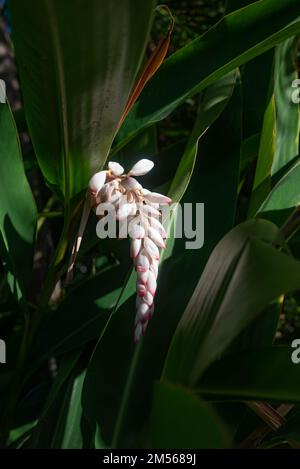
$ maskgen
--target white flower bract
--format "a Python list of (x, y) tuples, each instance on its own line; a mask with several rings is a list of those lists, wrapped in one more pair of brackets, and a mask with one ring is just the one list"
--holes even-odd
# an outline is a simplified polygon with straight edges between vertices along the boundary
[(157, 284), (158, 269), (160, 254), (159, 248), (165, 249), (166, 232), (161, 222), (161, 214), (160, 207), (171, 203), (171, 198), (145, 189), (134, 177), (145, 175), (153, 168), (154, 163), (147, 159), (142, 159), (136, 163), (128, 173), (124, 174), (124, 169), (118, 162), (109, 162), (107, 171), (96, 173), (91, 179), (89, 185), (89, 193), (91, 204), (100, 220), (104, 224), (108, 215), (113, 217), (121, 224), (125, 219), (128, 223), (128, 232), (130, 239), (130, 255), (133, 261), (137, 274), (136, 288), (137, 292), (134, 338), (135, 342), (139, 341), (141, 337), (145, 332), (149, 320), (152, 316), (154, 311), (154, 300)]

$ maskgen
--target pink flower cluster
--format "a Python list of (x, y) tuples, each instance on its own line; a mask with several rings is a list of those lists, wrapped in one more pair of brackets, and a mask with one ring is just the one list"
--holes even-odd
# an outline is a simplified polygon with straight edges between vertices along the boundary
[(166, 232), (161, 222), (161, 205), (171, 204), (171, 199), (161, 194), (145, 190), (134, 177), (146, 175), (155, 165), (150, 160), (142, 159), (134, 165), (126, 175), (122, 166), (115, 162), (109, 162), (108, 170), (97, 173), (91, 178), (89, 185), (89, 194), (97, 215), (105, 222), (104, 215), (109, 214), (120, 222), (126, 220), (131, 241), (130, 251), (137, 274), (137, 287), (136, 310), (134, 339), (137, 343), (145, 331), (149, 320), (153, 316), (154, 306), (154, 299), (157, 283), (158, 268), (160, 256), (159, 248), (165, 249)]

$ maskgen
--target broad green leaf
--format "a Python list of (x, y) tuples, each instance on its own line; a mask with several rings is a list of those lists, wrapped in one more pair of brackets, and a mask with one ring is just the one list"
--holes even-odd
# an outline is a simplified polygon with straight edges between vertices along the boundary
[(213, 411), (188, 390), (168, 383), (158, 382), (154, 388), (152, 407), (150, 417), (149, 427), (147, 431), (147, 448), (166, 449), (199, 449), (222, 448), (225, 444), (225, 432)]
[(300, 263), (277, 249), (271, 243), (278, 243), (280, 238), (280, 231), (275, 225), (265, 220), (252, 220), (236, 227), (224, 237), (214, 250), (208, 262), (191, 299), (179, 323), (168, 354), (163, 375), (164, 379), (191, 386), (195, 386), (202, 374), (226, 349), (239, 334), (261, 313), (267, 305), (281, 294), (295, 290), (300, 287)]
[(196, 160), (198, 147), (198, 143), (202, 135), (219, 116), (224, 109), (232, 95), (236, 81), (237, 75), (237, 71), (235, 70), (222, 78), (213, 85), (207, 88), (200, 96), (198, 115), (191, 134), (177, 170), (168, 194), (174, 202), (179, 202), (183, 195), (190, 181)]
[(266, 199), (258, 210), (258, 216), (267, 218), (273, 220), (276, 224), (281, 225), (287, 218), (294, 208), (300, 204), (300, 190), (299, 186), (300, 170), (300, 164), (299, 162), (284, 175), (274, 187)]
[(300, 397), (299, 393), (300, 377), (298, 366), (292, 362), (291, 356), (294, 349), (287, 347), (270, 347), (249, 351), (231, 356), (215, 362), (200, 379), (197, 385), (197, 390), (203, 395), (218, 397), (223, 397), (238, 400), (259, 400), (289, 402), (300, 402)]
[(33, 252), (37, 215), (36, 207), (31, 190), (25, 175), (21, 154), (20, 144), (16, 127), (10, 110), (8, 104), (0, 104), (0, 198), (1, 202), (0, 209), (0, 247), (2, 259), (8, 272), (8, 280), (12, 291), (20, 293), (20, 290), (24, 293), (29, 286), (31, 280)]
[(67, 380), (51, 402), (49, 406), (41, 416), (36, 427), (34, 429), (33, 434), (29, 443), (31, 448), (52, 449), (80, 449), (84, 447), (90, 447), (90, 443), (92, 434), (84, 417), (81, 405), (81, 399), (82, 385), (84, 380), (85, 374), (82, 364), (79, 363), (72, 371)]
[(136, 76), (144, 52), (150, 26), (155, 0), (122, 0), (111, 0), (107, 1), (89, 0), (88, 4), (83, 0), (29, 0), (25, 2), (9, 0), (13, 32), (13, 37), (20, 76), (28, 126), (36, 154), (43, 173), (49, 185), (64, 195), (67, 200), (85, 188), (92, 174), (100, 170), (106, 159), (122, 113)]
[(80, 348), (88, 342), (100, 336), (106, 326), (110, 312), (115, 306), (122, 289), (123, 282), (128, 268), (127, 265), (113, 267), (99, 274), (73, 290), (71, 294), (60, 305), (55, 315), (51, 314), (41, 328), (34, 346), (28, 370), (29, 375), (40, 366), (51, 356), (58, 356), (70, 351)]
[[(116, 314), (112, 317), (106, 332), (99, 342), (88, 368), (83, 394), (83, 407), (90, 421), (97, 423), (101, 435), (105, 442), (115, 447), (128, 447), (135, 439), (137, 433), (144, 424), (150, 408), (152, 387), (155, 379), (159, 378), (171, 339), (179, 319), (197, 282), (209, 255), (214, 246), (232, 225), (234, 220), (237, 182), (239, 169), (240, 123), (240, 101), (237, 89), (224, 111), (199, 142), (198, 155), (190, 184), (181, 202), (204, 202), (208, 208), (205, 220), (205, 231), (207, 238), (203, 249), (185, 250), (185, 240), (177, 239), (171, 257), (164, 256), (160, 269), (157, 294), (155, 300), (155, 314), (141, 343), (135, 347), (132, 340), (135, 309), (135, 275), (133, 274), (125, 288)], [(227, 152), (232, 156), (228, 159), (223, 156)], [(184, 282), (178, 282), (179, 278), (189, 279)], [(109, 395), (109, 405), (102, 405), (108, 398)], [(111, 357), (108, 363), (106, 356)], [(214, 186), (218, 187), (217, 193)]]
[(274, 157), (275, 149), (276, 125), (275, 108), (274, 95), (272, 95), (265, 112), (263, 125), (261, 135), (255, 175), (250, 203), (249, 212), (248, 216), (250, 217), (254, 215), (261, 204), (265, 199), (269, 192), (271, 187), (271, 170)]
[(281, 44), (276, 48), (275, 61), (275, 75), (276, 79), (275, 84), (276, 120), (276, 148), (272, 170), (272, 176), (286, 166), (298, 154), (299, 150), (300, 116), (299, 104), (292, 102), (292, 95), (295, 90), (292, 85), (294, 81), (298, 78), (298, 74), (296, 61), (296, 57), (299, 41), (299, 36), (289, 39)]
[(278, 2), (271, 0), (262, 0), (236, 11), (226, 16), (206, 33), (175, 53), (165, 61), (160, 69), (147, 86), (126, 120), (118, 137), (119, 145), (123, 145), (130, 138), (144, 127), (164, 118), (188, 97), (200, 91), (223, 75), (271, 48), (300, 30), (300, 20), (296, 18), (300, 15), (300, 5), (298, 0), (282, 0)]

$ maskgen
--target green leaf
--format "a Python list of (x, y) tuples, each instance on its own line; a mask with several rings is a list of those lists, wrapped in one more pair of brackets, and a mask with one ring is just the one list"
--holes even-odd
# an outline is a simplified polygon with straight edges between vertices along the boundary
[(12, 115), (10, 110), (8, 104), (0, 104), (0, 198), (1, 202), (0, 209), (0, 249), (2, 260), (6, 263), (6, 267), (8, 272), (8, 280), (12, 291), (20, 290), (24, 293), (29, 286), (31, 279), (32, 268), (33, 248), (37, 217), (37, 211), (31, 190), (25, 175), (21, 154), (20, 145), (18, 135)]
[(159, 382), (155, 384), (149, 427), (147, 431), (147, 448), (166, 449), (187, 449), (191, 448), (198, 449), (205, 449), (220, 448), (224, 447), (225, 443), (224, 429), (214, 413), (210, 408), (198, 399), (188, 390), (173, 385), (168, 383)]
[(256, 169), (249, 210), (249, 218), (254, 215), (261, 204), (265, 199), (269, 192), (271, 187), (271, 170), (274, 157), (275, 149), (276, 124), (274, 94), (273, 96), (272, 94), (265, 112), (263, 125), (261, 135)]
[(59, 307), (55, 315), (51, 314), (41, 328), (34, 346), (28, 370), (28, 376), (45, 362), (50, 356), (58, 356), (70, 351), (80, 348), (88, 342), (100, 336), (105, 328), (111, 311), (115, 306), (119, 297), (128, 268), (127, 264), (113, 267), (88, 280), (82, 285), (74, 289), (72, 292)]
[[(92, 437), (92, 433), (82, 412), (81, 401), (82, 386), (85, 378), (85, 368), (79, 363), (72, 371), (66, 382), (56, 395), (51, 401), (41, 416), (30, 440), (30, 448), (35, 448), (50, 449), (54, 448), (59, 449), (80, 449), (84, 447), (90, 447), (90, 442)], [(65, 366), (63, 366), (62, 376), (65, 377)], [(71, 364), (72, 359), (67, 362)], [(62, 378), (58, 376), (59, 382)]]
[(293, 349), (289, 347), (270, 347), (253, 350), (227, 357), (214, 363), (200, 379), (197, 386), (198, 391), (203, 395), (233, 399), (238, 400), (260, 400), (286, 402), (300, 402), (299, 390), (300, 382), (300, 376), (298, 366), (293, 363), (291, 357)]
[(276, 121), (276, 148), (272, 170), (272, 176), (280, 170), (288, 165), (291, 160), (298, 154), (299, 150), (300, 116), (300, 112), (299, 105), (292, 102), (292, 95), (295, 90), (292, 86), (294, 80), (298, 79), (298, 74), (296, 61), (296, 57), (299, 41), (299, 37), (291, 38), (281, 44), (276, 48), (275, 61), (275, 92), (276, 112), (277, 116)]
[(300, 287), (300, 263), (277, 249), (271, 243), (279, 243), (280, 233), (277, 227), (270, 222), (263, 220), (252, 220), (236, 227), (222, 239), (213, 252), (190, 301), (179, 323), (168, 354), (163, 375), (164, 379), (191, 386), (195, 386), (205, 369), (221, 355), (232, 342), (264, 309), (269, 303), (281, 294), (295, 290)]
[[(232, 225), (234, 220), (237, 182), (239, 169), (240, 121), (240, 96), (238, 86), (225, 110), (199, 142), (198, 155), (191, 181), (182, 201), (188, 203), (203, 201), (208, 208), (205, 218), (207, 239), (202, 249), (194, 250), (185, 249), (185, 239), (177, 239), (171, 257), (164, 256), (160, 271), (155, 302), (155, 314), (141, 343), (135, 347), (132, 340), (135, 309), (135, 275), (132, 274), (125, 288), (116, 314), (112, 317), (105, 333), (99, 342), (89, 364), (83, 394), (83, 405), (90, 422), (97, 423), (101, 435), (105, 442), (115, 447), (127, 447), (132, 444), (145, 421), (149, 412), (153, 382), (160, 376), (169, 344), (179, 319), (197, 282), (209, 255), (214, 246)], [(188, 282), (178, 282), (178, 278), (189, 278)], [(223, 158), (228, 151), (232, 158)], [(222, 202), (222, 210), (220, 211), (220, 198)], [(218, 187), (217, 193), (214, 186)]]
[(274, 187), (266, 199), (258, 210), (258, 216), (267, 218), (273, 220), (276, 224), (281, 225), (294, 208), (300, 204), (300, 190), (299, 186), (300, 170), (300, 163), (298, 162), (284, 175)]
[(20, 76), (28, 126), (36, 154), (43, 173), (49, 185), (63, 195), (67, 200), (85, 188), (92, 174), (100, 170), (108, 155), (119, 121), (135, 79), (145, 48), (150, 26), (155, 0), (125, 0), (121, 2), (117, 0), (106, 1), (90, 0), (87, 5), (84, 0), (47, 0), (19, 2), (18, 0), (9, 0), (13, 32), (13, 37)]
[(177, 170), (168, 194), (171, 199), (175, 202), (179, 202), (183, 195), (190, 181), (196, 160), (198, 147), (198, 143), (203, 134), (220, 115), (224, 109), (232, 95), (236, 81), (237, 75), (236, 70), (227, 75), (205, 90), (200, 97), (198, 115), (191, 134)]
[(278, 2), (271, 0), (265, 0), (256, 2), (226, 16), (206, 33), (175, 53), (167, 59), (147, 86), (126, 120), (119, 136), (119, 145), (123, 145), (130, 138), (144, 127), (164, 118), (188, 97), (202, 90), (225, 74), (269, 49), (300, 30), (300, 22), (297, 18), (300, 14), (300, 5), (298, 0), (282, 0)]

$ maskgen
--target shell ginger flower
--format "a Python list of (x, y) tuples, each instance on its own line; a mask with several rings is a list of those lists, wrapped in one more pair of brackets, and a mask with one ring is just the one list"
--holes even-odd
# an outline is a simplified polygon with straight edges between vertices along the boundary
[[(108, 162), (108, 169), (95, 174), (90, 180), (87, 197), (89, 208), (93, 208), (100, 219), (99, 223), (105, 222), (105, 214), (107, 213), (120, 223), (127, 222), (128, 234), (131, 240), (130, 249), (130, 254), (137, 273), (137, 282), (136, 313), (134, 325), (134, 339), (137, 343), (145, 331), (154, 311), (154, 298), (157, 284), (158, 268), (160, 257), (160, 250), (165, 248), (166, 233), (161, 221), (161, 206), (171, 204), (171, 199), (164, 195), (146, 190), (135, 178), (147, 174), (154, 166), (153, 162), (145, 158), (136, 163), (128, 173), (124, 175), (124, 168), (116, 162)], [(73, 257), (69, 268), (71, 272), (80, 244), (82, 234), (80, 232), (73, 249)]]

